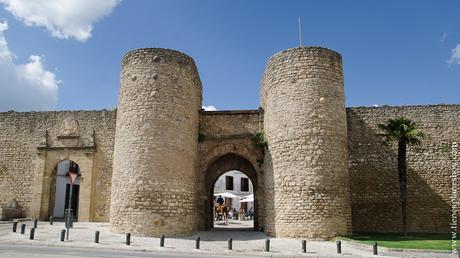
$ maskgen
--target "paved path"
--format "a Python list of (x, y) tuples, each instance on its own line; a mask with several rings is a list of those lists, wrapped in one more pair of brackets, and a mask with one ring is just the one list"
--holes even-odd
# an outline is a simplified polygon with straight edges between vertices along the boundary
[[(38, 226), (34, 240), (29, 240), (29, 233), (33, 222), (26, 222), (26, 235), (11, 232), (12, 224), (0, 224), (0, 242), (3, 246), (24, 245), (30, 245), (34, 247), (66, 247), (90, 249), (110, 252), (116, 250), (135, 252), (140, 251), (150, 253), (165, 253), (181, 255), (190, 254), (228, 256), (298, 257), (442, 257), (455, 257), (445, 253), (392, 253), (380, 252), (379, 256), (372, 255), (372, 246), (359, 246), (346, 242), (342, 243), (342, 254), (336, 254), (336, 247), (334, 242), (328, 241), (307, 241), (307, 254), (301, 254), (301, 241), (296, 239), (270, 238), (270, 253), (264, 252), (265, 241), (268, 237), (263, 232), (224, 230), (215, 230), (200, 232), (192, 236), (177, 238), (166, 238), (164, 247), (159, 247), (160, 238), (138, 237), (131, 236), (131, 246), (125, 245), (125, 235), (110, 232), (110, 223), (100, 223), (76, 222), (70, 232), (69, 241), (59, 242), (60, 232), (64, 227), (63, 222), (55, 222), (52, 226), (47, 222), (40, 222)], [(100, 232), (100, 244), (94, 243), (94, 234), (96, 230)], [(201, 239), (200, 250), (195, 250), (195, 239), (199, 235)], [(230, 236), (233, 240), (233, 250), (227, 250), (227, 240)], [(4, 255), (9, 258), (18, 256), (8, 254), (16, 251), (7, 251)], [(240, 227), (239, 223), (229, 225), (229, 227)], [(64, 254), (70, 257), (79, 257), (74, 254)], [(18, 233), (20, 230), (20, 225), (18, 225)], [(30, 255), (25, 257), (36, 257)], [(104, 255), (100, 257), (109, 257)]]
[(253, 220), (236, 220), (230, 219), (225, 223), (221, 221), (217, 222), (214, 222), (214, 229), (219, 230), (242, 230), (253, 231)]

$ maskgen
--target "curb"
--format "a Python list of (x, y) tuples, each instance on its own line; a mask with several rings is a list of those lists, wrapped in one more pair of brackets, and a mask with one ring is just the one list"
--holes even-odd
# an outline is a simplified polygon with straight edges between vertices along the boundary
[(20, 218), (11, 220), (4, 221), (0, 221), (0, 225), (5, 224), (3, 225), (10, 224), (11, 224), (15, 222), (31, 221), (32, 221), (31, 219), (27, 218)]
[(177, 254), (198, 255), (206, 257), (209, 256), (213, 256), (238, 257), (260, 257), (283, 258), (296, 258), (315, 257), (320, 258), (333, 257), (337, 256), (325, 255), (320, 255), (312, 253), (300, 254), (287, 254), (265, 253), (264, 252), (258, 253), (254, 253), (241, 251), (223, 252), (210, 252), (207, 250), (194, 250), (194, 249), (185, 251), (173, 250), (158, 250), (136, 249), (129, 250), (128, 248), (121, 248), (105, 246), (83, 246), (57, 245), (48, 243), (43, 245), (34, 244), (14, 243), (2, 243), (0, 246), (17, 246), (28, 247), (32, 246), (36, 248), (42, 248), (44, 249), (48, 247), (62, 248), (77, 249), (83, 249), (106, 250), (128, 252), (148, 253), (163, 254)]

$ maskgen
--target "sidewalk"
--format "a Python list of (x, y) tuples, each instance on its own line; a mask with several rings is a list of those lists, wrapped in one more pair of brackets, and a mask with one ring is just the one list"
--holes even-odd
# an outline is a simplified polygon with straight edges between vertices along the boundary
[[(29, 240), (30, 229), (33, 225), (33, 221), (18, 222), (17, 234), (12, 232), (13, 223), (5, 224), (0, 224), (0, 242), (4, 244), (22, 244), (44, 246), (57, 246), (91, 248), (105, 248), (119, 250), (141, 251), (166, 253), (170, 252), (179, 253), (185, 253), (218, 254), (228, 256), (240, 256), (291, 257), (417, 257), (455, 257), (445, 253), (435, 253), (419, 252), (415, 253), (397, 252), (390, 253), (380, 251), (378, 256), (372, 255), (372, 246), (364, 246), (342, 241), (342, 254), (337, 254), (335, 242), (329, 241), (307, 241), (307, 254), (301, 253), (301, 240), (297, 239), (271, 238), (260, 232), (249, 231), (219, 230), (203, 231), (189, 237), (175, 238), (165, 238), (165, 247), (159, 247), (160, 239), (156, 238), (131, 236), (131, 245), (127, 246), (125, 242), (125, 235), (110, 232), (110, 223), (80, 222), (74, 223), (74, 228), (70, 229), (69, 241), (60, 242), (60, 233), (64, 226), (63, 222), (55, 222), (53, 226), (46, 222), (39, 222), (38, 227), (35, 231), (35, 240)], [(270, 252), (264, 252), (265, 239), (270, 239)], [(200, 250), (195, 250), (195, 240), (198, 235), (201, 239)], [(94, 243), (95, 231), (100, 231), (100, 244)], [(230, 236), (233, 240), (233, 250), (228, 250), (227, 240)], [(243, 226), (234, 220), (228, 227), (238, 228)], [(20, 231), (21, 223), (26, 224), (26, 233), (21, 236)]]

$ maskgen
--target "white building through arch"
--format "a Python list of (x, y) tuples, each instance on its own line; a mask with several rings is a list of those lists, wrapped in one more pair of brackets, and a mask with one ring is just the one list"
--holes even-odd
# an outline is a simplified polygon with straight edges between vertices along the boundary
[[(253, 185), (250, 179), (245, 174), (241, 172), (236, 170), (232, 170), (225, 173), (220, 176), (216, 181), (214, 185), (214, 206), (220, 193), (224, 199), (226, 204), (231, 210), (230, 215), (230, 219), (247, 220), (252, 220), (254, 213), (254, 190)], [(235, 210), (239, 214), (237, 215), (234, 214)], [(232, 194), (235, 197), (231, 197)], [(244, 217), (240, 216), (243, 214)]]

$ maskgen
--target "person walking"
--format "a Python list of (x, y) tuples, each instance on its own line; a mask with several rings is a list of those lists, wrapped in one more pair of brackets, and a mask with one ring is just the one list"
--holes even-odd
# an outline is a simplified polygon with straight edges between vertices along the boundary
[(243, 207), (240, 207), (239, 212), (239, 218), (240, 220), (244, 220), (245, 211)]

